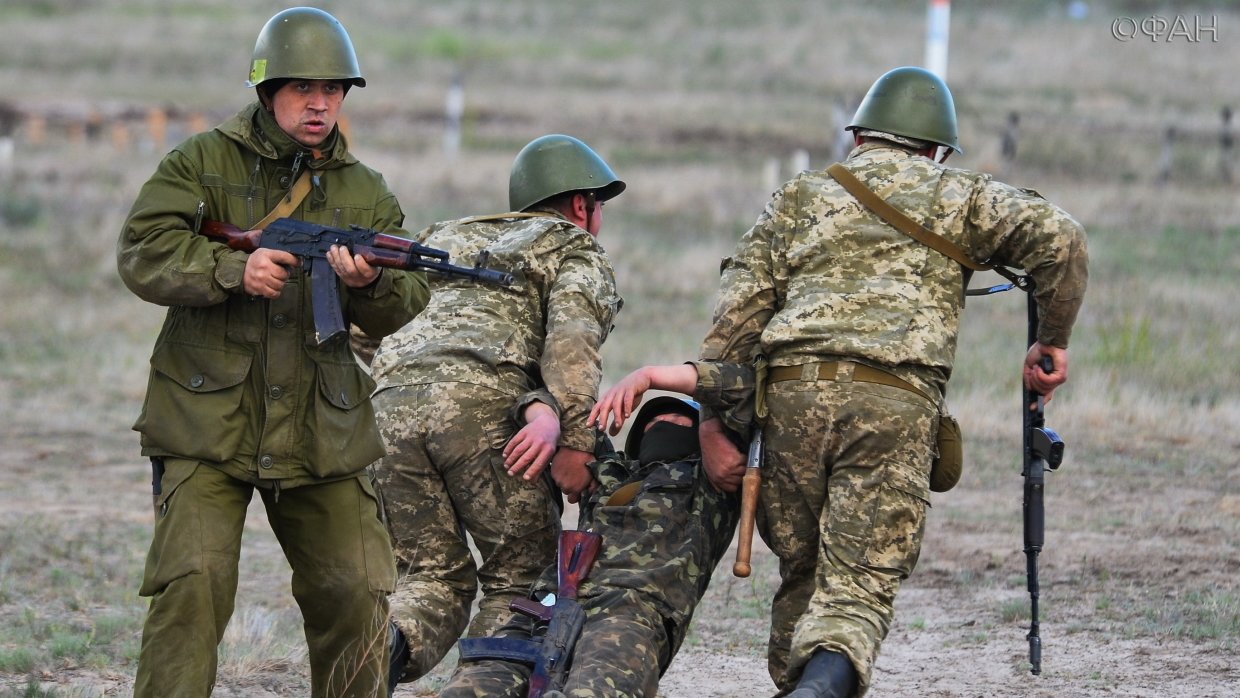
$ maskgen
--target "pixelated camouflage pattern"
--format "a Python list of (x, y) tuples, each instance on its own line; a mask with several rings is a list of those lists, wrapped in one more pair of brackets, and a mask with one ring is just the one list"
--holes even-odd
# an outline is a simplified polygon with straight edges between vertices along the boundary
[(702, 406), (703, 417), (707, 419), (716, 416), (721, 418), (725, 426), (742, 438), (749, 439), (755, 420), (754, 412), (755, 368), (752, 363), (739, 363), (700, 361), (694, 363), (697, 369), (698, 377), (693, 398)]
[[(859, 671), (861, 696), (868, 688), (874, 660), (889, 627), (896, 591), (915, 565), (920, 550), (938, 407), (900, 388), (852, 381), (805, 380), (777, 382), (764, 389), (766, 454), (757, 524), (760, 534), (780, 559), (781, 585), (774, 598), (768, 657), (770, 674), (782, 691), (791, 689), (813, 650), (823, 647), (847, 654)], [(772, 366), (796, 366), (827, 360), (853, 360), (883, 368), (938, 399), (950, 378), (963, 302), (960, 265), (901, 233), (865, 209), (822, 170), (801, 173), (781, 188), (723, 266), (713, 325), (702, 346), (702, 359), (743, 362), (765, 357)], [(945, 167), (885, 143), (867, 143), (854, 150), (844, 165), (881, 197), (923, 225), (958, 245), (973, 259), (1027, 270), (1034, 277), (1042, 320), (1038, 341), (1065, 348), (1087, 284), (1085, 232), (1070, 216), (1035, 193), (995, 182), (985, 175)]]
[[(776, 192), (753, 227), (740, 240), (733, 257), (724, 260), (713, 325), (700, 352), (704, 360), (748, 361), (761, 352), (774, 366), (797, 365), (832, 358), (851, 358), (885, 368), (933, 395), (940, 394), (952, 370), (962, 303), (962, 270), (956, 262), (903, 234), (866, 209), (823, 170), (803, 172)], [(1065, 348), (1087, 285), (1087, 256), (1084, 231), (1072, 217), (1034, 192), (995, 182), (987, 175), (947, 167), (880, 142), (858, 146), (844, 163), (854, 175), (897, 209), (960, 247), (971, 259), (1028, 270), (1035, 279), (1041, 316), (1039, 342)]]
[(858, 670), (862, 695), (868, 686), (873, 663), (890, 626), (896, 592), (916, 565), (924, 532), (930, 465), (937, 426), (936, 406), (899, 388), (869, 383), (823, 381), (774, 383), (766, 395), (771, 412), (764, 429), (766, 449), (757, 525), (760, 534), (780, 560), (782, 581), (773, 603), (768, 660), (771, 677), (781, 688), (791, 688), (815, 648), (828, 648), (847, 655)]
[[(602, 548), (592, 571), (578, 591), (588, 617), (577, 645), (568, 682), (561, 690), (568, 696), (655, 697), (659, 679), (680, 647), (695, 609), (715, 569), (730, 544), (737, 521), (739, 503), (736, 495), (720, 494), (709, 485), (697, 459), (642, 467), (613, 453), (595, 463), (599, 485), (582, 510), (579, 527), (602, 535)], [(441, 694), (450, 698), (523, 695), (530, 669), (511, 662), (483, 661), (461, 664)], [(609, 507), (607, 500), (626, 483), (641, 480), (641, 489), (630, 503)], [(533, 598), (542, 598), (555, 589), (555, 567), (550, 565), (534, 589)], [(520, 618), (504, 630), (503, 635), (530, 637), (532, 625)]]
[[(393, 618), (409, 640), (411, 655), (405, 675), (408, 680), (426, 673), (442, 659), (465, 629), (471, 604), (481, 585), (482, 597), (466, 632), (471, 636), (486, 636), (512, 618), (507, 606), (514, 597), (524, 597), (544, 569), (554, 562), (557, 536), (560, 530), (558, 500), (546, 477), (530, 482), (507, 474), (501, 449), (518, 429), (508, 410), (513, 398), (492, 388), (464, 383), (434, 383), (390, 388), (377, 393), (373, 399), (389, 455), (375, 465), (376, 477), (383, 497), (399, 575), (391, 601)], [(465, 533), (469, 533), (482, 559), (475, 563)]]
[(589, 452), (596, 437), (586, 422), (602, 376), (600, 349), (623, 302), (616, 290), (613, 269), (602, 247), (586, 231), (551, 213), (531, 218), (478, 218), (436, 223), (415, 237), (420, 243), (448, 251), (451, 259), (465, 264), (484, 249), (490, 251), (489, 267), (513, 273), (517, 281), (511, 288), (430, 275), (432, 298), (425, 310), (401, 330), (383, 340), (371, 366), (379, 388), (453, 381), (489, 387), (513, 398), (543, 385), (555, 396), (561, 410), (562, 446)]

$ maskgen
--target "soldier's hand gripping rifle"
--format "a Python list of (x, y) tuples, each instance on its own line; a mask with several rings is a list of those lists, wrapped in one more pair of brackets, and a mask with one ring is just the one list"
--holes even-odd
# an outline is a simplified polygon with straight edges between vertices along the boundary
[(345, 229), (316, 224), (290, 218), (279, 218), (262, 230), (244, 231), (227, 223), (211, 220), (204, 221), (199, 232), (236, 250), (250, 252), (260, 248), (284, 250), (300, 258), (303, 270), (310, 276), (312, 301), (317, 343), (321, 345), (346, 332), (338, 295), (337, 275), (325, 258), (332, 245), (341, 245), (373, 266), (407, 270), (419, 270), (468, 278), (501, 285), (510, 285), (514, 282), (511, 274), (486, 267), (489, 252), (481, 251), (473, 267), (462, 267), (448, 263), (449, 252), (424, 246), (408, 239), (355, 226)]
[(510, 604), (511, 609), (548, 624), (541, 641), (507, 637), (467, 638), (457, 641), (461, 661), (496, 659), (524, 663), (533, 666), (526, 698), (540, 698), (546, 691), (563, 688), (570, 667), (574, 649), (585, 622), (585, 612), (577, 600), (579, 586), (588, 575), (596, 560), (601, 546), (601, 536), (593, 532), (567, 530), (560, 532), (557, 561), (557, 590), (553, 606), (545, 606), (529, 599), (517, 599)]
[[(1023, 452), (1022, 475), (1024, 481), (1022, 510), (1023, 516), (1024, 552), (1026, 556), (1027, 586), (1031, 601), (1031, 621), (1028, 636), (1031, 674), (1038, 675), (1041, 671), (1041, 644), (1039, 618), (1040, 588), (1038, 578), (1038, 557), (1043, 547), (1045, 516), (1044, 506), (1045, 472), (1057, 469), (1061, 465), (1064, 451), (1064, 442), (1055, 431), (1044, 425), (1044, 396), (1022, 386), (1022, 429)], [(1039, 317), (1034, 294), (1034, 280), (1028, 276), (1018, 276), (1006, 269), (997, 266), (992, 269), (1012, 283), (968, 291), (968, 295), (987, 295), (1016, 288), (1026, 291), (1028, 328), (1027, 345), (1032, 346), (1037, 340)], [(1044, 372), (1050, 373), (1053, 369), (1050, 357), (1043, 357), (1039, 365)]]
[[(1031, 673), (1037, 676), (1041, 671), (1041, 643), (1039, 621), (1039, 606), (1038, 557), (1044, 543), (1044, 491), (1046, 470), (1057, 470), (1063, 460), (1064, 442), (1056, 432), (1044, 425), (1044, 396), (1023, 387), (1023, 457), (1022, 476), (1024, 480), (1023, 507), (1024, 544), (1027, 572), (1027, 585), (1031, 601), (1031, 621), (1028, 636)], [(1038, 314), (1033, 295), (1033, 281), (1028, 281), (1028, 343), (1031, 347), (1037, 340)], [(1040, 368), (1049, 374), (1053, 368), (1050, 356), (1042, 357)]]

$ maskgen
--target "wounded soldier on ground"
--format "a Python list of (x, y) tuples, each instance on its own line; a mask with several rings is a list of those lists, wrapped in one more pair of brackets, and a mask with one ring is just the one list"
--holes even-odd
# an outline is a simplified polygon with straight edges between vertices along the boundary
[[(702, 470), (698, 430), (699, 404), (690, 400), (660, 394), (645, 403), (632, 420), (623, 453), (615, 453), (606, 437), (599, 438), (598, 459), (589, 466), (596, 482), (588, 497), (583, 497), (578, 529), (601, 534), (601, 548), (595, 565), (578, 589), (578, 600), (587, 614), (564, 686), (552, 686), (543, 696), (654, 698), (660, 681), (683, 641), (695, 609), (707, 587), (714, 570), (731, 543), (739, 514), (739, 498), (711, 486)], [(614, 435), (647, 388), (680, 391), (722, 411), (729, 405), (751, 405), (753, 371), (748, 365), (703, 363), (638, 369), (601, 397), (589, 420), (601, 427), (611, 418)], [(463, 659), (440, 694), (441, 698), (525, 697), (532, 668), (529, 664), (489, 658)], [(539, 640), (547, 624), (519, 615), (492, 636)], [(557, 588), (557, 568), (552, 564), (534, 586), (529, 597), (543, 602)], [(521, 417), (531, 419), (533, 410), (553, 409), (554, 401), (547, 398), (526, 405)], [(748, 425), (749, 418), (740, 416), (735, 423)]]

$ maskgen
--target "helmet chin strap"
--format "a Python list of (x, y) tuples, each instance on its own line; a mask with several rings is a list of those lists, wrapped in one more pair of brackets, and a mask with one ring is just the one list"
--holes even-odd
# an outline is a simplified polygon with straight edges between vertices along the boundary
[(585, 192), (583, 193), (585, 205), (585, 224), (584, 229), (588, 232), (590, 232), (593, 216), (594, 206), (596, 197), (594, 192)]

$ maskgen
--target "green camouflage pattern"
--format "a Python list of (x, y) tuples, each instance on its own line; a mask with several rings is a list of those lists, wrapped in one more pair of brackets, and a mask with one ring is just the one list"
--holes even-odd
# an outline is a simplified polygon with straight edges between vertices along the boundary
[(509, 287), (431, 276), (432, 301), (418, 317), (382, 342), (371, 366), (380, 391), (393, 386), (456, 382), (491, 388), (513, 398), (545, 385), (561, 408), (561, 446), (589, 452), (593, 449), (595, 434), (586, 422), (602, 376), (600, 350), (622, 305), (607, 254), (592, 236), (553, 213), (530, 218), (497, 217), (467, 219), (434, 224), (416, 237), (420, 243), (448, 251), (452, 259), (466, 264), (484, 249), (490, 251), (490, 267), (514, 274), (517, 283)]
[[(436, 383), (388, 388), (373, 398), (389, 454), (375, 466), (397, 562), (398, 580), (391, 601), (393, 618), (409, 641), (411, 656), (404, 675), (408, 681), (424, 674), (440, 662), (464, 630), (470, 636), (486, 636), (511, 619), (510, 600), (524, 596), (545, 568), (554, 562), (560, 524), (559, 495), (553, 493), (548, 476), (531, 482), (507, 474), (501, 449), (519, 428), (510, 415), (511, 397), (491, 388), (464, 383)], [(482, 595), (475, 617), (469, 622), (469, 610), (481, 585)], [(478, 563), (472, 555), (465, 532), (469, 532), (482, 560)]]
[(912, 572), (920, 550), (929, 495), (928, 480), (938, 420), (936, 406), (900, 388), (861, 382), (789, 381), (773, 384), (766, 395), (770, 414), (764, 428), (766, 450), (757, 521), (758, 532), (781, 561), (782, 582), (773, 602), (768, 661), (771, 676), (780, 687), (791, 687), (815, 648), (828, 648), (851, 657), (863, 687), (868, 686), (871, 668), (890, 625), (895, 595), (902, 580)]
[[(859, 671), (859, 696), (868, 689), (873, 663), (889, 627), (896, 591), (915, 565), (920, 550), (939, 406), (900, 388), (852, 381), (848, 371), (837, 381), (819, 380), (810, 370), (801, 380), (773, 383), (760, 394), (766, 406), (766, 453), (757, 525), (761, 536), (780, 559), (781, 583), (773, 602), (768, 668), (780, 691), (791, 690), (814, 649), (827, 648), (847, 655)], [(823, 171), (808, 171), (782, 186), (723, 266), (713, 326), (701, 347), (702, 360), (733, 362), (768, 360), (771, 366), (796, 366), (837, 359), (873, 365), (901, 377), (937, 400), (944, 394), (954, 360), (965, 278), (958, 263), (903, 234), (867, 210)], [(923, 225), (958, 245), (974, 260), (1027, 270), (1037, 283), (1041, 343), (1066, 348), (1086, 288), (1088, 258), (1083, 228), (1069, 215), (1033, 192), (993, 181), (987, 175), (949, 168), (881, 141), (855, 148), (844, 165), (876, 193)]]
[[(866, 209), (822, 170), (803, 172), (776, 192), (753, 227), (741, 239), (733, 256), (724, 260), (713, 324), (700, 354), (704, 360), (747, 361), (763, 353), (773, 366), (796, 365), (834, 358), (852, 359), (884, 368), (935, 396), (943, 391), (952, 369), (962, 306), (962, 269), (956, 262), (903, 234)], [(1034, 192), (993, 181), (988, 175), (947, 167), (878, 141), (857, 147), (844, 164), (861, 181), (914, 220), (956, 244), (973, 260), (1028, 270), (1035, 280), (1041, 319), (1038, 339), (1041, 343), (1065, 348), (1086, 288), (1088, 259), (1083, 228), (1069, 215)]]
[[(637, 462), (613, 454), (594, 463), (599, 485), (582, 510), (579, 528), (602, 534), (602, 547), (594, 568), (579, 590), (579, 601), (586, 609), (587, 619), (573, 657), (573, 667), (563, 693), (568, 696), (655, 697), (660, 676), (665, 672), (683, 641), (695, 608), (730, 543), (738, 520), (738, 496), (716, 492), (707, 481), (697, 458), (641, 468)], [(440, 695), (451, 698), (491, 696), (523, 696), (529, 668), (502, 660), (462, 663)], [(640, 480), (643, 484), (631, 503), (609, 507), (607, 501), (622, 485)], [(554, 565), (548, 567), (531, 596), (540, 599), (556, 589)], [(529, 638), (532, 624), (520, 617), (499, 634)]]

